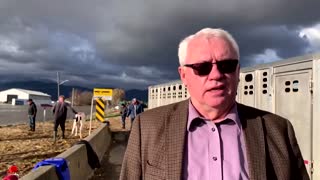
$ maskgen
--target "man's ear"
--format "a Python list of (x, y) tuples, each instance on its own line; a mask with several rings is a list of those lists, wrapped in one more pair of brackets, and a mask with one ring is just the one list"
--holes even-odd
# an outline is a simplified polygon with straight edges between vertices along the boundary
[(179, 66), (178, 69), (179, 75), (180, 73), (180, 78), (183, 84), (187, 86), (186, 75), (185, 70), (183, 66)]

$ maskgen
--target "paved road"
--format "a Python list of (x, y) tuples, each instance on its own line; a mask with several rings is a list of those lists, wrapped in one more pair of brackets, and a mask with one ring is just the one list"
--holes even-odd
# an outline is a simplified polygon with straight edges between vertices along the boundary
[(128, 132), (113, 132), (113, 142), (111, 146), (110, 151), (106, 153), (102, 162), (101, 167), (95, 171), (94, 176), (90, 179), (93, 180), (118, 180), (121, 169), (121, 166), (126, 147), (127, 144)]

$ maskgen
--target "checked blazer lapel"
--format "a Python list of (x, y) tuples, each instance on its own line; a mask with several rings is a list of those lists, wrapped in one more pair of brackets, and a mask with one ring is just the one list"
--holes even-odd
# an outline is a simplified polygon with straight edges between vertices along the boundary
[(188, 106), (189, 100), (186, 100), (181, 103), (177, 106), (176, 110), (171, 113), (167, 119), (167, 125), (168, 131), (166, 139), (167, 139), (167, 147), (166, 147), (168, 152), (167, 161), (168, 165), (167, 167), (168, 179), (176, 180), (181, 179), (182, 175), (184, 148), (186, 133), (187, 124), (188, 112)]
[(266, 167), (266, 159), (264, 130), (263, 129), (262, 119), (258, 116), (256, 116), (250, 112), (245, 111), (245, 109), (243, 105), (239, 104), (237, 104), (239, 116), (240, 120), (242, 124), (242, 128), (244, 133), (244, 138), (246, 146), (246, 151), (248, 166), (249, 175), (250, 179), (255, 180), (265, 180), (267, 176)]

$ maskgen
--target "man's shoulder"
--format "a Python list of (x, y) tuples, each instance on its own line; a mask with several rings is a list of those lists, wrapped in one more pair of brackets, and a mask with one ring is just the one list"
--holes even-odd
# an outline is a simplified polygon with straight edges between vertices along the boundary
[(152, 116), (156, 116), (155, 115), (160, 118), (163, 117), (167, 117), (174, 113), (178, 113), (182, 111), (184, 111), (187, 113), (188, 104), (188, 100), (184, 100), (186, 101), (183, 101), (171, 104), (158, 107), (151, 109), (148, 110), (140, 114), (141, 117), (143, 118)]
[(257, 120), (261, 119), (264, 123), (266, 126), (278, 127), (287, 127), (288, 124), (292, 124), (287, 119), (271, 112), (266, 111), (256, 108), (252, 107), (242, 104), (238, 103), (237, 105), (238, 109), (238, 112), (240, 119), (242, 118), (246, 119)]
[(187, 112), (188, 102), (183, 101), (181, 102), (172, 104), (159, 107), (147, 110), (143, 112), (138, 115), (138, 120), (142, 131), (144, 135), (155, 137), (159, 137), (166, 133), (167, 133), (168, 124), (171, 122), (175, 121), (179, 121), (184, 122), (183, 116), (185, 115), (186, 117)]
[(63, 105), (67, 107), (71, 107), (71, 104), (67, 102), (64, 102)]

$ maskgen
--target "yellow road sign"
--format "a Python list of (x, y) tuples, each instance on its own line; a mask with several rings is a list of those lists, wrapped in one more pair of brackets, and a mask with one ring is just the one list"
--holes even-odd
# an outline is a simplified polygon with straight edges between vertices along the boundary
[(99, 99), (96, 99), (96, 119), (97, 119), (102, 122), (105, 122), (105, 114), (104, 109), (105, 111), (105, 106), (104, 102), (101, 98), (97, 98)]
[(98, 88), (94, 88), (93, 92), (93, 96), (96, 97), (100, 97), (100, 98), (104, 97), (104, 99), (109, 100), (113, 99), (112, 98), (113, 91), (112, 89)]

